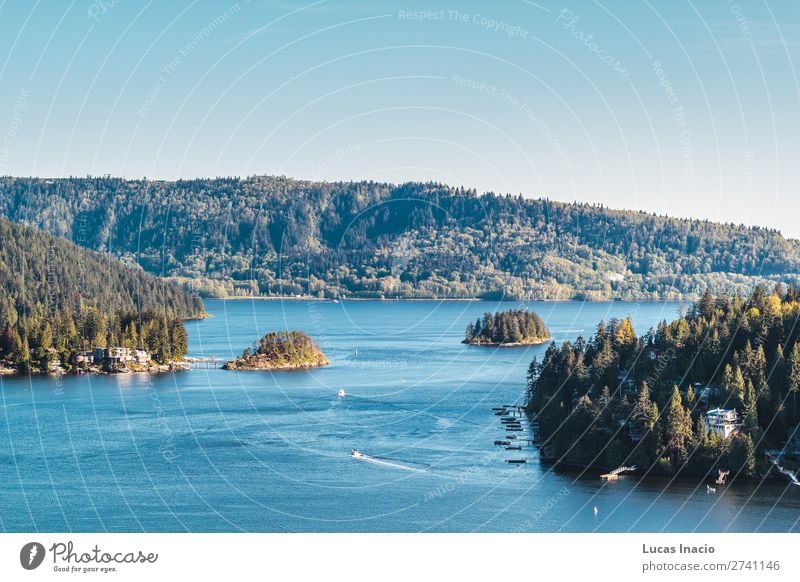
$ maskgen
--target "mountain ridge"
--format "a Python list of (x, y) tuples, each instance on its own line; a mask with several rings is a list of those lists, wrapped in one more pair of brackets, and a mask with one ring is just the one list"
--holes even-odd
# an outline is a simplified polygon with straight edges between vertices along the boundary
[(317, 297), (343, 297), (571, 299), (619, 299), (644, 300), (697, 298), (704, 290), (745, 292), (758, 283), (795, 282), (800, 271), (800, 244), (772, 228), (680, 218), (582, 203), (566, 203), (457, 188), (433, 182), (394, 184), (373, 181), (321, 182), (270, 176), (165, 181), (112, 178), (0, 178), (0, 214), (17, 221), (28, 220), (48, 232), (137, 263), (153, 274), (182, 278), (211, 295), (311, 295)]

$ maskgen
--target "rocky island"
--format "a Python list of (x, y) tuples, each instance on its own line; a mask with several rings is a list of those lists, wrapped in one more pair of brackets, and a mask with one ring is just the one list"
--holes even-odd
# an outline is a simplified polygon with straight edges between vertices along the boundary
[(235, 360), (227, 362), (222, 368), (228, 370), (289, 370), (322, 367), (329, 364), (328, 359), (311, 338), (301, 331), (280, 331), (268, 333), (255, 343), (252, 349), (247, 348), (240, 357)]
[(476, 345), (509, 347), (525, 345), (535, 345), (550, 341), (550, 333), (540, 316), (533, 312), (522, 309), (499, 312), (494, 314), (487, 312), (482, 318), (478, 318), (475, 323), (468, 324), (466, 331), (466, 336), (462, 343)]

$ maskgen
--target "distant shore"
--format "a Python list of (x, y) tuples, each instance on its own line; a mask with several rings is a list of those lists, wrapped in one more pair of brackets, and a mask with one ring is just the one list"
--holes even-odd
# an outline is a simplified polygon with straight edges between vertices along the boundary
[(690, 303), (688, 299), (649, 299), (645, 300), (625, 299), (606, 299), (600, 300), (578, 299), (518, 299), (514, 298), (502, 299), (462, 298), (436, 298), (432, 297), (396, 298), (360, 297), (334, 299), (305, 296), (298, 297), (294, 296), (232, 296), (228, 297), (204, 297), (204, 301), (254, 300), (263, 301), (285, 301), (341, 303), (348, 302), (398, 302), (402, 301), (409, 302), (437, 301), (442, 302), (484, 302), (549, 303), (634, 303), (647, 304), (670, 303)]

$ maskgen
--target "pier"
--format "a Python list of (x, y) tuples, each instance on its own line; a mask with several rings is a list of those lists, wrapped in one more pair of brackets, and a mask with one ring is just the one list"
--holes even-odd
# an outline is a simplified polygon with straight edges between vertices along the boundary
[(636, 470), (636, 466), (621, 466), (608, 473), (601, 475), (601, 479), (609, 481), (617, 480), (621, 474), (628, 472), (632, 472)]
[(213, 356), (205, 357), (197, 357), (187, 356), (184, 361), (190, 365), (191, 369), (214, 369), (222, 367), (224, 365), (224, 361)]

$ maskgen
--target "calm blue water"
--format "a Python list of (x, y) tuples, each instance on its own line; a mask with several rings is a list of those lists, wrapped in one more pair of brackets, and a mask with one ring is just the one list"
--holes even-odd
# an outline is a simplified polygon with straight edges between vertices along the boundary
[[(535, 450), (504, 451), (492, 443), (505, 435), (490, 407), (520, 401), (528, 362), (546, 347), (493, 349), (461, 345), (465, 324), (498, 305), (492, 303), (211, 301), (206, 308), (215, 317), (189, 324), (191, 354), (231, 358), (268, 330), (301, 328), (317, 339), (333, 364), (329, 368), (298, 372), (229, 372), (215, 369), (149, 377), (138, 375), (0, 379), (0, 531), (406, 531), (788, 531), (796, 529), (800, 511), (800, 489), (781, 482), (731, 487), (714, 496), (687, 483), (641, 482), (632, 475), (609, 485), (595, 475), (557, 474), (537, 464)], [(638, 332), (675, 315), (678, 304), (591, 303), (530, 303), (544, 318), (557, 340), (590, 334), (599, 319), (633, 315)], [(352, 447), (383, 460), (379, 463), (353, 460), (349, 455)], [(507, 458), (530, 458), (526, 466), (505, 464)], [(336, 397), (341, 387), (348, 393), (344, 400)]]

